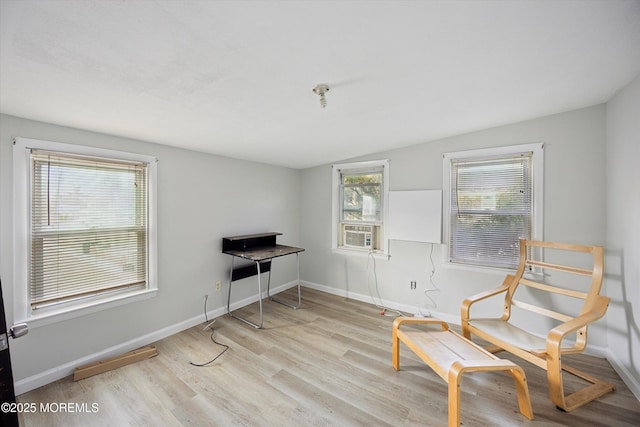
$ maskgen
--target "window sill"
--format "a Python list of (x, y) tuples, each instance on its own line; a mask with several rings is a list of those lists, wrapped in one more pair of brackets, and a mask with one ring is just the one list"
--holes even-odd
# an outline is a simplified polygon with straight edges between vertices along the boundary
[(447, 269), (465, 271), (477, 273), (483, 273), (499, 275), (503, 276), (507, 274), (512, 274), (516, 271), (515, 267), (514, 269), (494, 267), (490, 267), (473, 265), (459, 264), (460, 263), (443, 262), (442, 267)]
[[(515, 274), (517, 268), (509, 269), (510, 268), (487, 267), (459, 264), (447, 262), (443, 262), (442, 267), (446, 269), (464, 271), (476, 273), (485, 273), (503, 277), (509, 274)], [(544, 272), (534, 270), (533, 271), (525, 272), (523, 277), (533, 279), (540, 280), (544, 276)]]
[(389, 260), (390, 258), (389, 254), (379, 251), (375, 251), (371, 252), (367, 250), (353, 249), (344, 248), (340, 247), (341, 248), (332, 248), (332, 253), (342, 255), (347, 255), (367, 257), (371, 255), (376, 259), (385, 260)]
[(99, 299), (89, 301), (62, 308), (48, 310), (41, 313), (28, 315), (23, 319), (16, 319), (16, 323), (27, 323), (30, 329), (33, 329), (66, 320), (76, 318), (119, 306), (148, 299), (155, 297), (157, 293), (157, 289), (141, 290), (134, 293), (131, 293)]

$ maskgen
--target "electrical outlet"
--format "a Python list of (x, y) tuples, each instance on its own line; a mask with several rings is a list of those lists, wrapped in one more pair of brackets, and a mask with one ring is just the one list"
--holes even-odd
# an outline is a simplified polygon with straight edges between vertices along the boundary
[(221, 289), (221, 283), (220, 281), (216, 281), (215, 284), (215, 289), (216, 291), (220, 291)]
[(416, 281), (411, 281), (410, 283), (412, 291), (413, 290), (417, 289), (416, 288), (416, 284), (417, 285)]

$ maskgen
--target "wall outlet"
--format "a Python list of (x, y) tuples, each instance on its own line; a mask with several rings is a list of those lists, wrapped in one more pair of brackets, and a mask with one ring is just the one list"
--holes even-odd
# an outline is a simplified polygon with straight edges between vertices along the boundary
[(411, 281), (410, 283), (412, 291), (413, 290), (415, 290), (417, 285), (416, 281)]
[(215, 291), (220, 291), (221, 289), (221, 283), (220, 281), (216, 281), (215, 284)]

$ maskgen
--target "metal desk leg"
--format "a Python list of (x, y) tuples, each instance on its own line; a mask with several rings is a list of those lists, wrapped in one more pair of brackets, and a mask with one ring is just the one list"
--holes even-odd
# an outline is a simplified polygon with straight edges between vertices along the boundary
[(230, 309), (230, 304), (231, 288), (233, 272), (233, 261), (234, 257), (232, 257), (231, 276), (230, 274), (229, 287), (228, 300), (227, 307), (229, 316), (230, 316), (239, 320), (258, 329), (262, 328), (263, 322), (262, 292), (261, 289), (261, 279), (260, 262), (256, 260), (257, 273), (258, 287), (259, 295), (258, 293), (259, 301), (260, 320), (259, 324), (254, 323), (250, 321), (239, 316), (233, 314)]
[(298, 309), (301, 304), (301, 291), (300, 280), (299, 257), (299, 253), (296, 253), (297, 273), (297, 281), (298, 301), (298, 305), (292, 305), (282, 301), (278, 300), (273, 297), (269, 295), (269, 288), (270, 284), (271, 270), (269, 273), (269, 278), (267, 290), (267, 297), (273, 301), (294, 309)]
[(230, 273), (228, 287), (227, 309), (229, 315), (231, 316), (230, 304), (231, 290), (232, 283), (233, 279), (233, 275), (234, 261), (235, 257), (233, 255), (231, 258), (232, 260)]

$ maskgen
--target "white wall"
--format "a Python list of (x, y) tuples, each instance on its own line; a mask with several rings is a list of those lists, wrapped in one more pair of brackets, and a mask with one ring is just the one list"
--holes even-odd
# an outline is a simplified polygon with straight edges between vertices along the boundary
[(617, 94), (607, 105), (607, 236), (606, 293), (612, 300), (607, 314), (608, 336), (608, 346), (612, 354), (614, 366), (635, 394), (640, 400), (640, 186), (640, 76), (629, 85)]
[[(426, 143), (360, 158), (366, 160), (386, 158), (390, 160), (390, 190), (442, 189), (442, 155), (446, 152), (537, 142), (545, 142), (544, 240), (593, 245), (605, 245), (605, 105), (592, 107)], [(429, 307), (424, 291), (431, 286), (428, 279), (431, 270), (428, 244), (392, 241), (390, 246), (391, 260), (376, 260), (378, 288), (381, 297), (392, 306), (415, 312), (421, 307), (450, 321), (460, 322), (460, 305), (465, 297), (501, 284), (505, 272), (470, 271), (443, 267), (440, 244), (434, 247), (433, 259), (436, 270), (434, 281), (440, 292), (428, 293), (437, 302), (437, 308)], [(370, 295), (374, 293), (372, 262), (365, 257), (331, 253), (331, 166), (327, 165), (304, 170), (302, 177), (302, 197), (301, 240), (307, 251), (307, 257), (303, 261), (304, 278), (313, 286), (332, 292), (345, 294), (371, 301)], [(606, 345), (605, 322), (601, 321), (590, 330), (589, 343), (603, 349)], [(417, 281), (417, 290), (410, 290), (411, 280)]]
[[(229, 260), (219, 252), (221, 236), (269, 230), (284, 232), (278, 241), (307, 248), (301, 259), (301, 276), (310, 286), (371, 301), (374, 291), (373, 262), (365, 256), (348, 256), (331, 253), (331, 165), (299, 171), (231, 159), (0, 115), (0, 264), (8, 321), (12, 322), (12, 187), (11, 136), (19, 136), (95, 146), (158, 156), (159, 162), (159, 297), (32, 330), (26, 337), (11, 342), (15, 378), (17, 383), (59, 378), (70, 372), (51, 372), (62, 366), (67, 371), (75, 361), (116, 348), (120, 350), (154, 339), (201, 320), (203, 297), (209, 293), (209, 310), (222, 312)], [(607, 316), (611, 332), (607, 338), (604, 320), (591, 329), (589, 343), (597, 348), (624, 349), (614, 352), (631, 379), (638, 378), (639, 320), (634, 314), (639, 300), (638, 272), (640, 202), (636, 186), (619, 184), (640, 182), (638, 168), (631, 162), (638, 158), (638, 109), (640, 86), (638, 80), (607, 105), (591, 107), (350, 160), (390, 159), (390, 190), (442, 189), (442, 154), (446, 152), (534, 142), (545, 142), (545, 216), (544, 239), (607, 246), (607, 292), (614, 300)], [(438, 306), (430, 307), (423, 291), (431, 286), (428, 279), (431, 268), (428, 244), (392, 241), (390, 261), (375, 260), (379, 294), (387, 304), (416, 312), (420, 306), (451, 321), (459, 321), (460, 304), (465, 297), (500, 283), (504, 274), (442, 268), (440, 245), (434, 246), (435, 284), (441, 291), (430, 294)], [(274, 271), (274, 283), (286, 283), (295, 279), (294, 259), (282, 261)], [(248, 278), (237, 298), (251, 297), (255, 292), (254, 283)], [(221, 294), (211, 290), (216, 279), (224, 283)], [(418, 281), (418, 290), (410, 290), (410, 280)], [(195, 191), (203, 191), (208, 197), (200, 198)], [(619, 165), (629, 165), (625, 171)]]
[[(27, 336), (11, 342), (11, 353), (17, 392), (23, 392), (32, 387), (70, 374), (77, 361), (127, 351), (204, 320), (203, 309), (204, 295), (209, 293), (208, 308), (214, 314), (221, 314), (226, 307), (226, 294), (230, 257), (221, 253), (221, 238), (225, 236), (265, 231), (278, 231), (284, 234), (278, 238), (279, 243), (299, 245), (299, 171), (177, 149), (155, 144), (47, 124), (0, 114), (0, 269), (8, 324), (12, 323), (13, 268), (12, 137), (17, 136), (93, 146), (156, 156), (158, 160), (158, 234), (159, 292), (155, 298), (114, 308), (86, 316), (32, 329)], [(295, 258), (277, 260), (273, 273), (272, 285), (287, 284), (295, 279)], [(254, 277), (234, 285), (234, 301), (257, 295)], [(223, 283), (222, 291), (217, 292), (212, 288), (217, 279)]]

